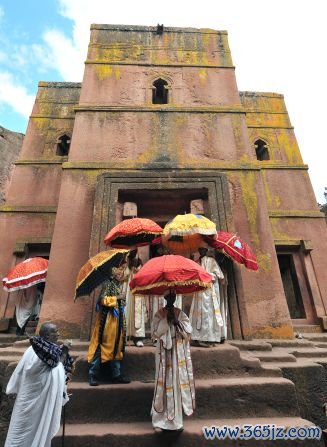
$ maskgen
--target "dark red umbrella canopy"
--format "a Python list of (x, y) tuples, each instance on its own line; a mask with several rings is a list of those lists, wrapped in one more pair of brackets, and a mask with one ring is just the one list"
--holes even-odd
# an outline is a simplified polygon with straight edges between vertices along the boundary
[(178, 294), (185, 294), (200, 291), (210, 287), (212, 280), (212, 276), (208, 273), (197, 263), (189, 259), (179, 255), (165, 255), (151, 259), (145, 263), (143, 267), (134, 276), (130, 284), (133, 294), (156, 295), (163, 295), (167, 290), (172, 289)]
[(215, 238), (206, 237), (206, 242), (212, 247), (218, 250), (221, 250), (225, 254), (240, 264), (244, 264), (246, 268), (254, 271), (258, 270), (258, 264), (256, 258), (254, 254), (248, 245), (240, 238), (237, 235), (227, 232), (220, 231)]
[(47, 281), (46, 280), (48, 265), (48, 260), (41, 257), (36, 257), (32, 258), (29, 258), (13, 267), (2, 281), (3, 282), (4, 290), (11, 292), (28, 288), (39, 283)]
[(163, 230), (159, 225), (150, 219), (142, 218), (133, 218), (124, 220), (111, 229), (105, 237), (104, 240), (105, 244), (115, 248), (123, 248), (128, 249), (132, 247), (138, 247), (147, 245), (160, 240), (160, 237)]

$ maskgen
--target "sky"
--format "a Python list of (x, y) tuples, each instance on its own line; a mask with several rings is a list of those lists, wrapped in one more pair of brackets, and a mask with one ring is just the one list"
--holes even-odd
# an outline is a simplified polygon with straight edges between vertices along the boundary
[(165, 26), (207, 28), (227, 31), (239, 90), (283, 93), (304, 162), (309, 165), (309, 172), (318, 203), (325, 203), (324, 190), (327, 185), (327, 150), (323, 132), (327, 125), (327, 74), (326, 51), (327, 34), (325, 0), (192, 0), (166, 0), (159, 2), (143, 0), (0, 0), (0, 125), (10, 130), (25, 133), (37, 90), (38, 81), (63, 81), (82, 82), (91, 23), (139, 25), (155, 26), (159, 23)]

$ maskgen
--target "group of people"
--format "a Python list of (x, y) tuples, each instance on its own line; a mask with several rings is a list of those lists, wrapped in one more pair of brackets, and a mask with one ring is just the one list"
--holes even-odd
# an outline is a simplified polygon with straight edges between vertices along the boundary
[[(207, 248), (200, 248), (198, 261), (204, 269), (212, 275), (212, 285), (205, 290), (194, 294), (189, 317), (182, 310), (182, 297), (170, 289), (164, 296), (152, 297), (152, 313), (151, 336), (156, 344), (156, 361), (155, 388), (151, 411), (153, 428), (157, 431), (166, 430), (183, 430), (183, 413), (191, 416), (195, 407), (195, 390), (190, 349), (190, 344), (202, 347), (208, 347), (224, 341), (227, 335), (227, 280), (214, 257), (208, 255)], [(54, 324), (46, 323), (40, 327), (39, 336), (30, 338), (31, 344), (17, 366), (7, 386), (6, 394), (17, 394), (6, 442), (5, 447), (33, 447), (50, 446), (52, 438), (59, 429), (61, 408), (67, 401), (66, 383), (73, 368), (73, 361), (68, 352), (68, 344), (57, 346), (58, 330)], [(136, 346), (142, 347), (145, 334), (145, 326), (147, 310), (144, 296), (132, 296), (129, 284), (133, 276), (143, 265), (136, 250), (131, 250), (124, 264), (110, 270), (107, 280), (103, 283), (96, 305), (97, 315), (88, 351), (89, 375), (89, 384), (96, 387), (99, 383), (100, 365), (106, 365), (111, 383), (125, 384), (130, 382), (123, 371), (122, 363), (127, 337), (131, 338)]]
[[(171, 290), (164, 296), (151, 296), (152, 312), (151, 336), (156, 345), (156, 376), (155, 389), (151, 413), (154, 428), (160, 430), (181, 430), (183, 426), (182, 419), (182, 408), (187, 416), (193, 413), (195, 402), (195, 392), (190, 351), (190, 344), (206, 348), (225, 341), (227, 334), (227, 280), (214, 257), (208, 255), (208, 248), (199, 248), (199, 263), (212, 277), (212, 286), (203, 291), (194, 293), (189, 317), (182, 310), (182, 297)], [(131, 250), (125, 263), (117, 268), (112, 268), (110, 276), (103, 284), (96, 306), (97, 316), (88, 351), (89, 373), (89, 385), (94, 386), (99, 385), (99, 376), (101, 364), (106, 365), (111, 383), (127, 384), (131, 381), (124, 375), (122, 364), (127, 338), (131, 338), (136, 346), (142, 347), (145, 334), (145, 326), (147, 309), (144, 296), (132, 294), (129, 284), (133, 276), (142, 266), (136, 250)]]

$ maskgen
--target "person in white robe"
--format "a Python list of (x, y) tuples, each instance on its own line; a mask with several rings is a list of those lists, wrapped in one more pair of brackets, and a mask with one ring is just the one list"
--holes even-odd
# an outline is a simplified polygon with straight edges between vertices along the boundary
[(223, 320), (223, 324), (221, 332), (221, 343), (223, 343), (227, 338), (228, 318), (228, 279), (227, 270), (222, 266), (221, 268), (223, 272), (224, 277), (223, 279), (219, 281), (220, 301), (220, 305), (221, 315)]
[[(149, 315), (151, 326), (155, 315), (161, 308), (165, 307), (165, 300), (163, 295), (154, 295), (149, 298)], [(180, 309), (182, 309), (183, 302), (182, 299), (182, 295), (177, 293), (174, 305), (174, 306)], [(155, 250), (154, 257), (159, 257), (165, 254), (165, 250), (163, 246), (162, 245), (158, 245)]]
[(19, 291), (19, 297), (18, 301), (16, 305), (16, 316), (17, 326), (16, 335), (24, 335), (26, 326), (29, 321), (33, 315), (38, 316), (40, 304), (39, 303), (42, 298), (42, 292), (35, 285), (30, 287)]
[[(154, 295), (149, 298), (150, 308), (150, 315), (151, 321), (150, 319), (151, 326), (157, 312), (161, 309), (165, 307), (166, 303), (165, 304), (165, 299), (163, 295)], [(183, 295), (179, 294), (176, 295), (176, 300), (174, 306), (177, 308), (182, 309), (182, 305), (183, 305), (182, 299)], [(156, 346), (157, 340), (155, 337), (154, 339), (152, 339), (154, 345)]]
[(176, 296), (172, 291), (170, 294), (166, 296), (167, 303), (166, 307), (159, 310), (156, 314), (152, 324), (152, 337), (157, 339), (155, 388), (151, 412), (152, 418), (152, 424), (155, 430), (183, 430), (183, 411), (188, 416), (192, 415), (195, 408), (195, 390), (189, 341), (191, 336), (192, 328), (186, 314), (181, 310), (174, 307), (174, 303)]
[(190, 319), (192, 327), (192, 344), (203, 347), (209, 347), (221, 342), (222, 335), (224, 332), (224, 323), (221, 312), (219, 281), (223, 280), (224, 276), (218, 264), (214, 258), (206, 255), (209, 249), (200, 246), (199, 250), (200, 256), (199, 263), (206, 271), (212, 275), (212, 285), (205, 290), (194, 294), (190, 310)]
[[(155, 295), (150, 297), (152, 312), (152, 321), (153, 321), (155, 314), (162, 308), (166, 305), (164, 296), (162, 295)], [(182, 299), (183, 295), (177, 293), (175, 302), (174, 307), (181, 309), (182, 309), (183, 301)]]
[(127, 263), (124, 272), (122, 280), (123, 281), (122, 294), (125, 298), (126, 302), (125, 316), (126, 320), (126, 332), (127, 338), (131, 338), (137, 347), (143, 347), (144, 345), (142, 340), (145, 336), (145, 324), (147, 320), (147, 311), (145, 301), (145, 297), (141, 295), (133, 295), (130, 288), (129, 284), (132, 279), (134, 274), (142, 268), (142, 263), (140, 259), (137, 255), (137, 249), (130, 251), (127, 258)]
[[(51, 447), (51, 440), (59, 430), (62, 407), (68, 400), (66, 389), (66, 375), (63, 363), (67, 360), (68, 347), (62, 348), (60, 356), (56, 365), (49, 366), (52, 361), (48, 357), (48, 364), (37, 355), (32, 345), (25, 352), (9, 380), (6, 390), (6, 394), (17, 394), (4, 447)], [(56, 325), (49, 323), (44, 323), (40, 330), (40, 337), (51, 343), (55, 344), (58, 338), (58, 331)]]

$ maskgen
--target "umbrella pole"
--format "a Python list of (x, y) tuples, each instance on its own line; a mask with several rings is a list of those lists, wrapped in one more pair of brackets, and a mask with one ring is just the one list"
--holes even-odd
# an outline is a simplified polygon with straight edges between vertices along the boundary
[(67, 402), (63, 407), (63, 415), (62, 419), (63, 423), (62, 432), (62, 447), (64, 447), (65, 441), (65, 425), (66, 419), (65, 421), (66, 417), (66, 408)]

